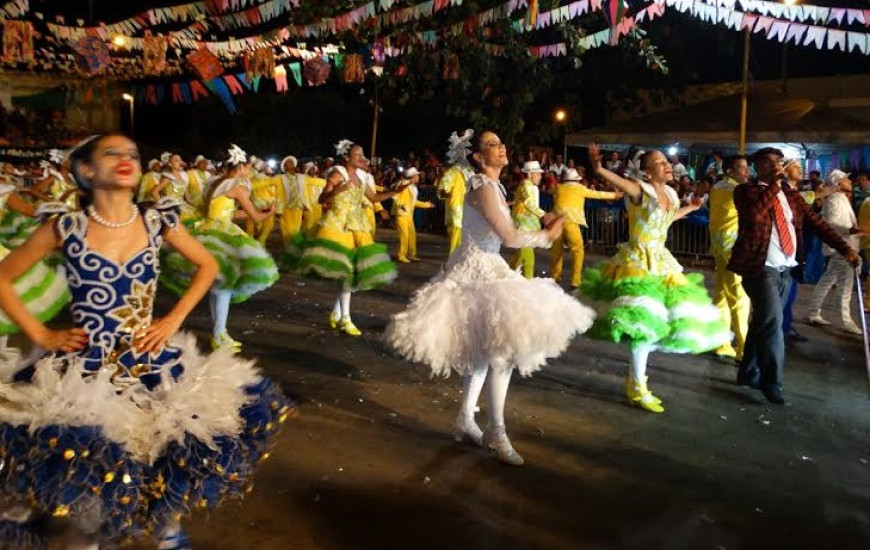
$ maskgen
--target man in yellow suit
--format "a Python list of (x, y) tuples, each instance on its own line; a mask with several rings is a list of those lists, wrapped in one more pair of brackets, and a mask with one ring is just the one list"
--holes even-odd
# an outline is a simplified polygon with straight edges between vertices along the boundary
[[(512, 209), (512, 217), (517, 228), (522, 230), (541, 231), (541, 219), (546, 214), (539, 206), (540, 196), (538, 186), (542, 178), (543, 170), (538, 161), (525, 162), (522, 171), (527, 176), (519, 185), (515, 191)], [(524, 277), (530, 279), (534, 277), (534, 264), (535, 260), (533, 247), (518, 249), (511, 263), (511, 268), (516, 269), (521, 266)]]
[(293, 155), (289, 155), (281, 161), (282, 174), (276, 177), (276, 186), (278, 210), (280, 214), (280, 228), (285, 248), (293, 236), (302, 230), (303, 213), (310, 209), (309, 197), (304, 174), (296, 174), (297, 160)]
[(622, 192), (594, 191), (583, 184), (584, 179), (575, 168), (566, 168), (563, 172), (562, 182), (554, 190), (554, 214), (564, 217), (562, 236), (552, 242), (550, 270), (553, 278), (557, 283), (561, 284), (564, 255), (563, 242), (567, 241), (567, 245), (574, 257), (571, 275), (570, 285), (571, 289), (576, 289), (582, 282), (582, 270), (585, 254), (583, 231), (587, 226), (585, 214), (585, 202), (587, 198), (593, 199), (614, 200), (622, 197)]
[(162, 177), (162, 170), (163, 166), (160, 161), (156, 159), (151, 159), (147, 165), (149, 171), (143, 175), (138, 192), (137, 201), (142, 202), (151, 199), (151, 191), (160, 184)]
[(399, 244), (397, 260), (402, 263), (420, 260), (417, 256), (417, 243), (416, 230), (414, 222), (414, 214), (415, 208), (429, 209), (435, 207), (432, 203), (418, 200), (418, 191), (417, 184), (420, 180), (421, 174), (416, 168), (412, 167), (405, 171), (401, 180), (395, 184), (395, 189), (399, 192), (393, 197), (392, 212), (398, 234)]
[[(277, 200), (278, 192), (276, 188), (279, 179), (272, 176), (268, 171), (268, 163), (252, 156), (252, 168), (250, 177), (252, 189), (251, 197), (253, 205), (260, 210), (269, 209), (274, 203), (279, 213), (282, 206), (281, 202)], [(249, 235), (255, 238), (264, 246), (274, 227), (275, 216), (271, 216), (259, 224), (249, 219), (246, 222), (246, 230)]]
[(742, 360), (749, 320), (750, 302), (741, 284), (741, 277), (727, 269), (738, 231), (738, 216), (733, 197), (735, 188), (749, 181), (750, 175), (747, 160), (743, 155), (728, 156), (723, 162), (724, 177), (711, 188), (709, 201), (710, 211), (710, 221), (709, 226), (711, 241), (710, 251), (714, 258), (716, 278), (713, 300), (725, 322), (729, 324), (734, 335), (733, 344), (726, 344), (713, 351), (718, 357), (735, 358), (738, 363)]
[(310, 209), (303, 212), (303, 231), (308, 235), (312, 236), (322, 215), (322, 207), (319, 201), (320, 196), (326, 184), (326, 180), (319, 177), (317, 165), (313, 162), (308, 162), (304, 167), (305, 181), (305, 185)]
[(471, 140), (474, 134), (474, 130), (468, 129), (461, 136), (454, 132), (449, 139), (449, 147), (447, 153), (447, 159), (451, 166), (443, 173), (436, 186), (438, 197), (445, 201), (445, 223), (449, 239), (449, 253), (453, 252), (461, 243), (462, 237), (462, 218), (467, 180), (474, 173), (467, 159), (471, 149)]

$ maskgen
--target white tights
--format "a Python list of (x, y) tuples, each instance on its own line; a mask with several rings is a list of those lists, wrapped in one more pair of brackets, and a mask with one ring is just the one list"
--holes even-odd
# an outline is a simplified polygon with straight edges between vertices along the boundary
[(221, 335), (227, 331), (227, 322), (232, 295), (232, 291), (224, 290), (212, 290), (209, 295), (209, 300), (213, 325), (213, 335), (215, 339), (219, 339)]
[(645, 375), (647, 368), (648, 358), (649, 354), (652, 349), (650, 345), (646, 344), (638, 344), (632, 347), (630, 369), (630, 376), (634, 381), (641, 382), (645, 381)]
[(339, 291), (336, 298), (333, 310), (334, 316), (342, 318), (350, 316), (350, 311), (351, 289), (343, 283), (341, 283)]
[(488, 422), (491, 427), (505, 426), (504, 413), (506, 398), (513, 369), (494, 369), (485, 365), (477, 367), (471, 374), (463, 376), (463, 396), (460, 413), (468, 418), (473, 419), (479, 397), (485, 384), (487, 388), (488, 414)]

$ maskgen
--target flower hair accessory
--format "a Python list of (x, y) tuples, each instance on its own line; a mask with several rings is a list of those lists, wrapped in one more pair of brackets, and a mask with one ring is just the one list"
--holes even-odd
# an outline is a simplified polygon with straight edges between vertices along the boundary
[(353, 144), (352, 140), (345, 139), (341, 139), (335, 146), (335, 150), (337, 155), (342, 156), (346, 156), (349, 152)]
[(627, 162), (626, 175), (632, 179), (641, 180), (645, 180), (646, 176), (641, 166), (641, 158), (646, 152), (643, 150), (639, 150), (633, 155), (632, 159)]
[(160, 160), (164, 165), (168, 163), (172, 157), (172, 153), (168, 152), (163, 152), (160, 156)]
[(50, 149), (48, 155), (49, 161), (58, 165), (63, 163), (66, 159), (66, 153), (59, 149)]
[(453, 132), (449, 138), (449, 145), (446, 156), (450, 164), (464, 163), (467, 162), (467, 157), (471, 152), (471, 140), (474, 135), (474, 129), (467, 129), (462, 135), (458, 135), (457, 132)]
[(231, 144), (230, 148), (228, 150), (229, 159), (228, 160), (229, 164), (237, 165), (247, 162), (247, 153), (235, 144)]

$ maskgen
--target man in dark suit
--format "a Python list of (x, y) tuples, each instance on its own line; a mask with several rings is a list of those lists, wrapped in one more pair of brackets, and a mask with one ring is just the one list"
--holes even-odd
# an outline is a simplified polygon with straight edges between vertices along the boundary
[(734, 200), (738, 215), (738, 234), (727, 269), (742, 277), (742, 284), (751, 301), (752, 312), (744, 354), (737, 377), (737, 383), (761, 390), (768, 401), (777, 404), (783, 404), (782, 383), (785, 350), (782, 328), (783, 305), (791, 282), (790, 268), (797, 266), (802, 256), (802, 227), (806, 223), (815, 228), (821, 239), (841, 254), (854, 266), (860, 265), (860, 259), (856, 251), (851, 249), (844, 239), (807, 205), (797, 190), (791, 187), (783, 173), (783, 152), (774, 148), (762, 148), (752, 156), (759, 180), (735, 188)]

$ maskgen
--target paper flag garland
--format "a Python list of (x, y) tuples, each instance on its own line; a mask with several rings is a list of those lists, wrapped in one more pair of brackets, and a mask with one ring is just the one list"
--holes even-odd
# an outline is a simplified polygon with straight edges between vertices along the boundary
[(208, 82), (220, 76), (223, 72), (223, 68), (218, 58), (210, 51), (206, 48), (202, 48), (194, 52), (190, 53), (186, 58), (201, 79)]
[(158, 75), (166, 69), (166, 55), (168, 43), (166, 38), (161, 36), (151, 36), (147, 35), (143, 37), (143, 53), (144, 57), (143, 70), (147, 75)]
[(87, 36), (80, 39), (73, 44), (73, 48), (78, 55), (81, 63), (87, 72), (92, 76), (109, 66), (111, 62), (110, 52), (106, 44), (98, 36)]
[(324, 84), (328, 79), (330, 71), (330, 67), (329, 63), (319, 56), (318, 56), (304, 63), (304, 72), (305, 80), (312, 86), (319, 86)]

